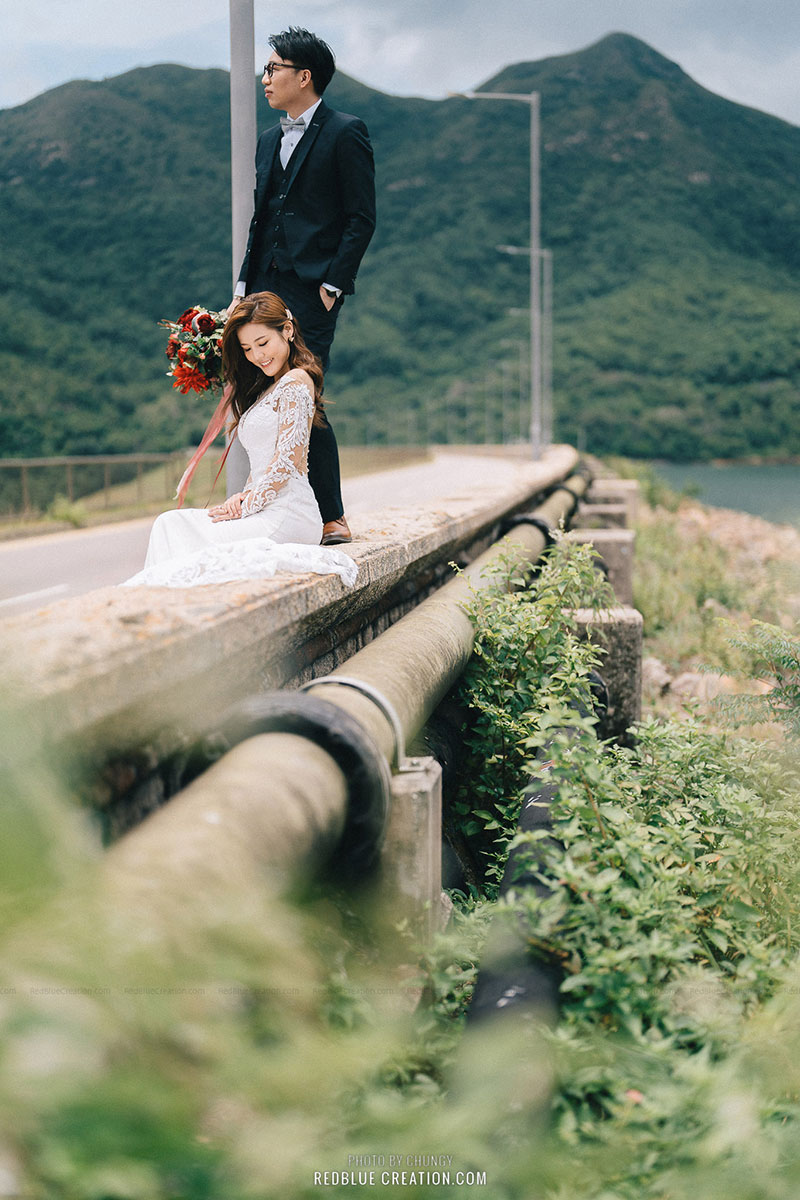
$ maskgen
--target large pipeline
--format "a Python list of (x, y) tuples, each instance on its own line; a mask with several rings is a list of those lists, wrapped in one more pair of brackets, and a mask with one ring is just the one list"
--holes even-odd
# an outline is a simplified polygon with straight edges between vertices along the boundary
[[(265, 732), (242, 741), (189, 786), (120, 841), (108, 854), (107, 867), (116, 889), (132, 904), (145, 903), (150, 910), (163, 908), (166, 919), (182, 898), (213, 909), (214, 896), (226, 895), (227, 906), (261, 879), (283, 889), (293, 874), (307, 872), (331, 859), (352, 822), (350, 772), (343, 757), (295, 733)], [(585, 475), (577, 473), (555, 487), (545, 501), (513, 528), (461, 573), (332, 673), (324, 687), (311, 685), (308, 696), (339, 711), (388, 763), (396, 754), (397, 726), (372, 700), (349, 685), (336, 685), (336, 674), (379, 691), (397, 716), (404, 739), (411, 741), (464, 671), (472, 651), (475, 631), (464, 609), (471, 590), (488, 585), (482, 573), (513, 547), (534, 563), (549, 541), (548, 531), (567, 524), (589, 483)], [(375, 819), (370, 816), (365, 825), (374, 832)]]
[[(463, 673), (471, 656), (474, 642), (474, 628), (465, 610), (472, 592), (488, 585), (484, 572), (515, 548), (519, 548), (530, 563), (537, 561), (550, 539), (547, 531), (557, 529), (561, 523), (567, 524), (589, 483), (585, 475), (575, 474), (554, 489), (547, 499), (528, 516), (534, 518), (533, 524), (523, 519), (459, 574), (330, 675), (331, 682), (338, 674), (357, 679), (380, 690), (397, 712), (406, 740), (412, 740)], [(390, 762), (395, 738), (389, 722), (368, 699), (348, 689), (327, 686), (318, 694), (351, 714), (371, 736)]]

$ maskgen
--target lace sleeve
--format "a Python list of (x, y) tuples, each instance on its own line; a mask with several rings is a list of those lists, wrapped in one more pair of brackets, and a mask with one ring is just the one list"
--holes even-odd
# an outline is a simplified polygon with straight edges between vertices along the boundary
[(246, 517), (261, 511), (274, 500), (291, 477), (303, 477), (307, 471), (307, 457), (311, 423), (314, 412), (314, 399), (307, 384), (296, 380), (288, 380), (280, 389), (278, 404), (279, 428), (274, 455), (264, 472), (259, 474), (243, 491), (242, 516)]

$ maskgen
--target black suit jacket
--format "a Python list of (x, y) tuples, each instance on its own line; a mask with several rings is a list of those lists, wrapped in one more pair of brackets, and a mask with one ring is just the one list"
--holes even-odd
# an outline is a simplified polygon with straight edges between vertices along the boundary
[[(375, 226), (374, 158), (366, 126), (359, 118), (330, 109), (322, 100), (289, 161), (283, 220), (287, 247), (296, 273), (302, 280), (318, 285), (325, 282), (352, 294), (356, 273)], [(261, 134), (256, 151), (256, 186), (254, 196), (254, 214), (250, 226), (247, 247), (239, 278), (248, 281), (262, 264), (251, 261), (251, 254), (259, 253), (259, 225), (267, 202), (273, 164), (283, 134), (279, 124)]]

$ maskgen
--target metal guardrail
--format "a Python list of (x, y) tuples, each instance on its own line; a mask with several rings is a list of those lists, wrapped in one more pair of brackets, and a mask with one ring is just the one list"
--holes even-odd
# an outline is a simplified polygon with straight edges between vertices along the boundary
[[(111, 472), (113, 467), (135, 465), (136, 493), (137, 503), (143, 499), (142, 481), (143, 467), (165, 464), (165, 499), (170, 500), (174, 491), (173, 464), (182, 463), (186, 455), (186, 451), (103, 455), (84, 455), (26, 458), (0, 458), (0, 472), (19, 472), (19, 505), (7, 509), (3, 503), (4, 515), (8, 517), (18, 516), (29, 517), (36, 509), (31, 496), (31, 472), (39, 470), (63, 468), (65, 493), (70, 503), (74, 502), (77, 495), (83, 495), (102, 490), (104, 498), (103, 508), (110, 507)], [(76, 489), (75, 467), (103, 467), (102, 487), (91, 487), (82, 492)], [(0, 474), (0, 494), (5, 492)], [(55, 494), (51, 487), (50, 494)]]

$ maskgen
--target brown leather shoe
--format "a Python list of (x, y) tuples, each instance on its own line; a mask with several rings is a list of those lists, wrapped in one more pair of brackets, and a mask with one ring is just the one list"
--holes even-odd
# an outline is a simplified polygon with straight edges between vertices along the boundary
[(320, 545), (328, 546), (351, 542), (352, 535), (346, 520), (344, 516), (336, 520), (325, 523), (323, 527), (323, 534)]

